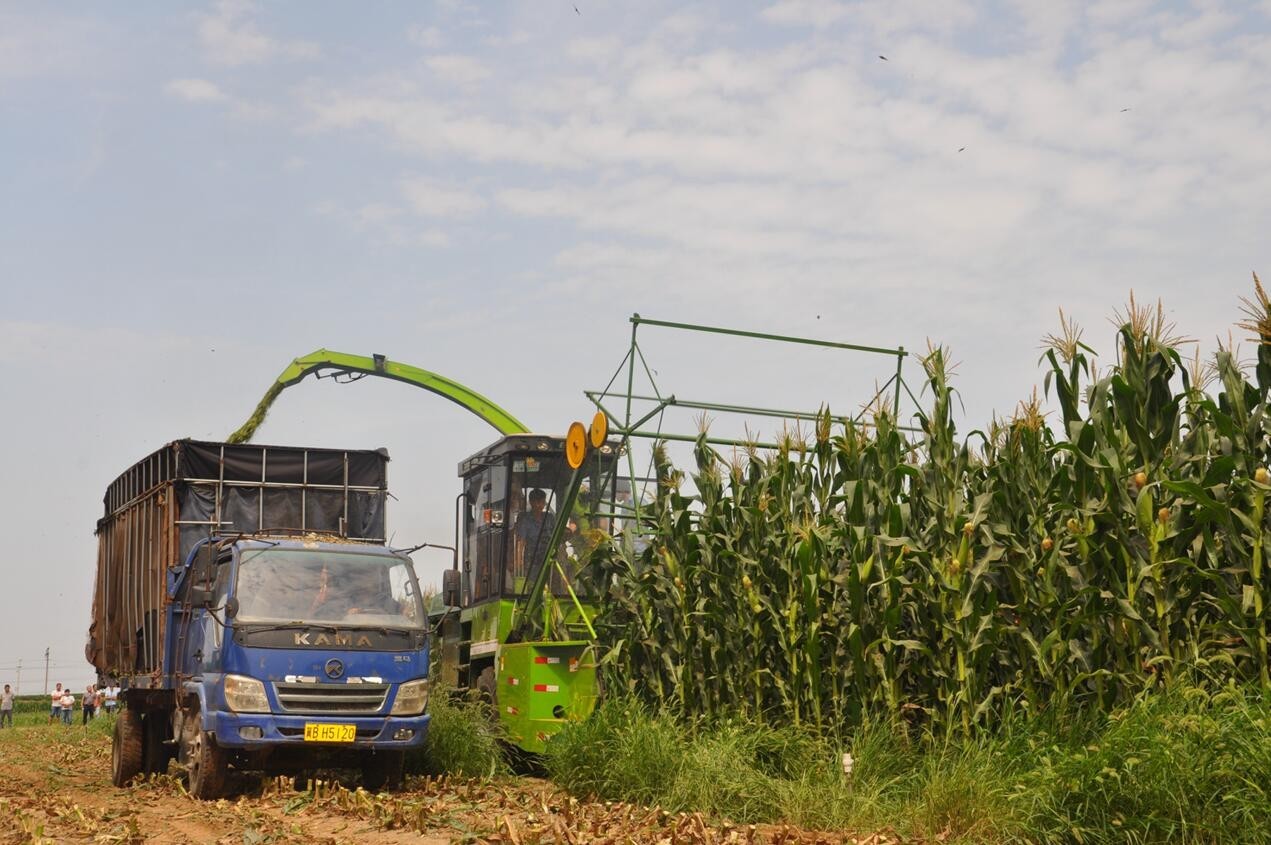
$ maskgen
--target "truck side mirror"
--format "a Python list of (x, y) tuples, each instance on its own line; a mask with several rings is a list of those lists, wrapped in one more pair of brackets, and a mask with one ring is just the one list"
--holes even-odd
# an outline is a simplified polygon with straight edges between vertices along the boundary
[(448, 607), (456, 607), (460, 605), (461, 601), (460, 595), (461, 587), (460, 572), (454, 569), (443, 570), (442, 589), (443, 604)]
[(189, 584), (188, 597), (191, 606), (205, 607), (211, 605), (214, 600), (215, 592), (214, 586), (217, 578), (217, 561), (218, 549), (214, 543), (208, 542), (201, 547), (188, 575), (187, 580)]

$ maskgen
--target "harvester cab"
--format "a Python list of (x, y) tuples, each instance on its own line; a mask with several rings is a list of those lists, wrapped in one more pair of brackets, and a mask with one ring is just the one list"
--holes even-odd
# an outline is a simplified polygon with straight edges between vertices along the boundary
[(532, 434), (507, 435), (458, 465), (464, 491), (457, 499), (458, 572), (449, 578), (452, 592), (445, 603), (459, 605), (441, 620), (441, 678), (449, 684), (476, 689), (494, 706), (512, 741), (527, 751), (537, 751), (562, 722), (587, 715), (596, 701), (593, 612), (580, 570), (594, 544), (613, 531), (620, 441), (607, 441), (601, 433), (580, 451), (566, 438)]
[[(573, 580), (577, 561), (594, 529), (608, 529), (608, 524), (596, 525), (593, 507), (595, 496), (613, 499), (613, 461), (593, 461), (585, 470), (579, 493), (571, 503), (568, 498), (573, 471), (567, 464), (563, 438), (535, 435), (516, 435), (505, 437), (464, 461), (458, 469), (466, 491), (460, 503), (463, 605), (468, 606), (498, 599), (525, 600), (545, 565), (547, 585), (552, 595), (567, 600), (566, 582)], [(558, 521), (563, 521), (563, 540), (549, 561), (547, 548)], [(617, 449), (606, 444), (603, 448), (612, 453)]]

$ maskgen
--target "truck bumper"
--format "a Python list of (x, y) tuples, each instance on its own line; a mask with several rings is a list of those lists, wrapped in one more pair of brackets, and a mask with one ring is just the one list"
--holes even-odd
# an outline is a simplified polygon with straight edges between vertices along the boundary
[[(392, 717), (374, 716), (344, 717), (333, 715), (292, 715), (240, 713), (225, 711), (210, 712), (211, 729), (219, 746), (246, 749), (286, 746), (324, 748), (374, 749), (407, 749), (422, 746), (430, 719), (428, 714), (410, 717)], [(354, 725), (357, 735), (353, 742), (325, 743), (304, 741), (304, 727), (308, 723)]]

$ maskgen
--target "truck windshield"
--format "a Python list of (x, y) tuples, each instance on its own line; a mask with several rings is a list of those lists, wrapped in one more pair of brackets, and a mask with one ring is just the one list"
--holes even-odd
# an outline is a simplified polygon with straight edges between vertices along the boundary
[(327, 551), (273, 548), (246, 552), (239, 563), (235, 593), (240, 603), (236, 621), (247, 623), (295, 622), (351, 626), (421, 628), (424, 618), (417, 579), (406, 560), (395, 556)]

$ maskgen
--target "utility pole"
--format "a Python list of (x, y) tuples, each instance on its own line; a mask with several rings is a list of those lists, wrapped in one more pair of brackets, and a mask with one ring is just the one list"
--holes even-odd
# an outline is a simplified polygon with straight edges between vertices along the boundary
[(22, 666), (22, 660), (20, 657), (17, 662), (17, 676), (14, 691), (15, 696), (20, 694)]
[(47, 697), (48, 693), (48, 674), (49, 668), (50, 648), (46, 647), (44, 656), (45, 660), (44, 683), (44, 693)]

